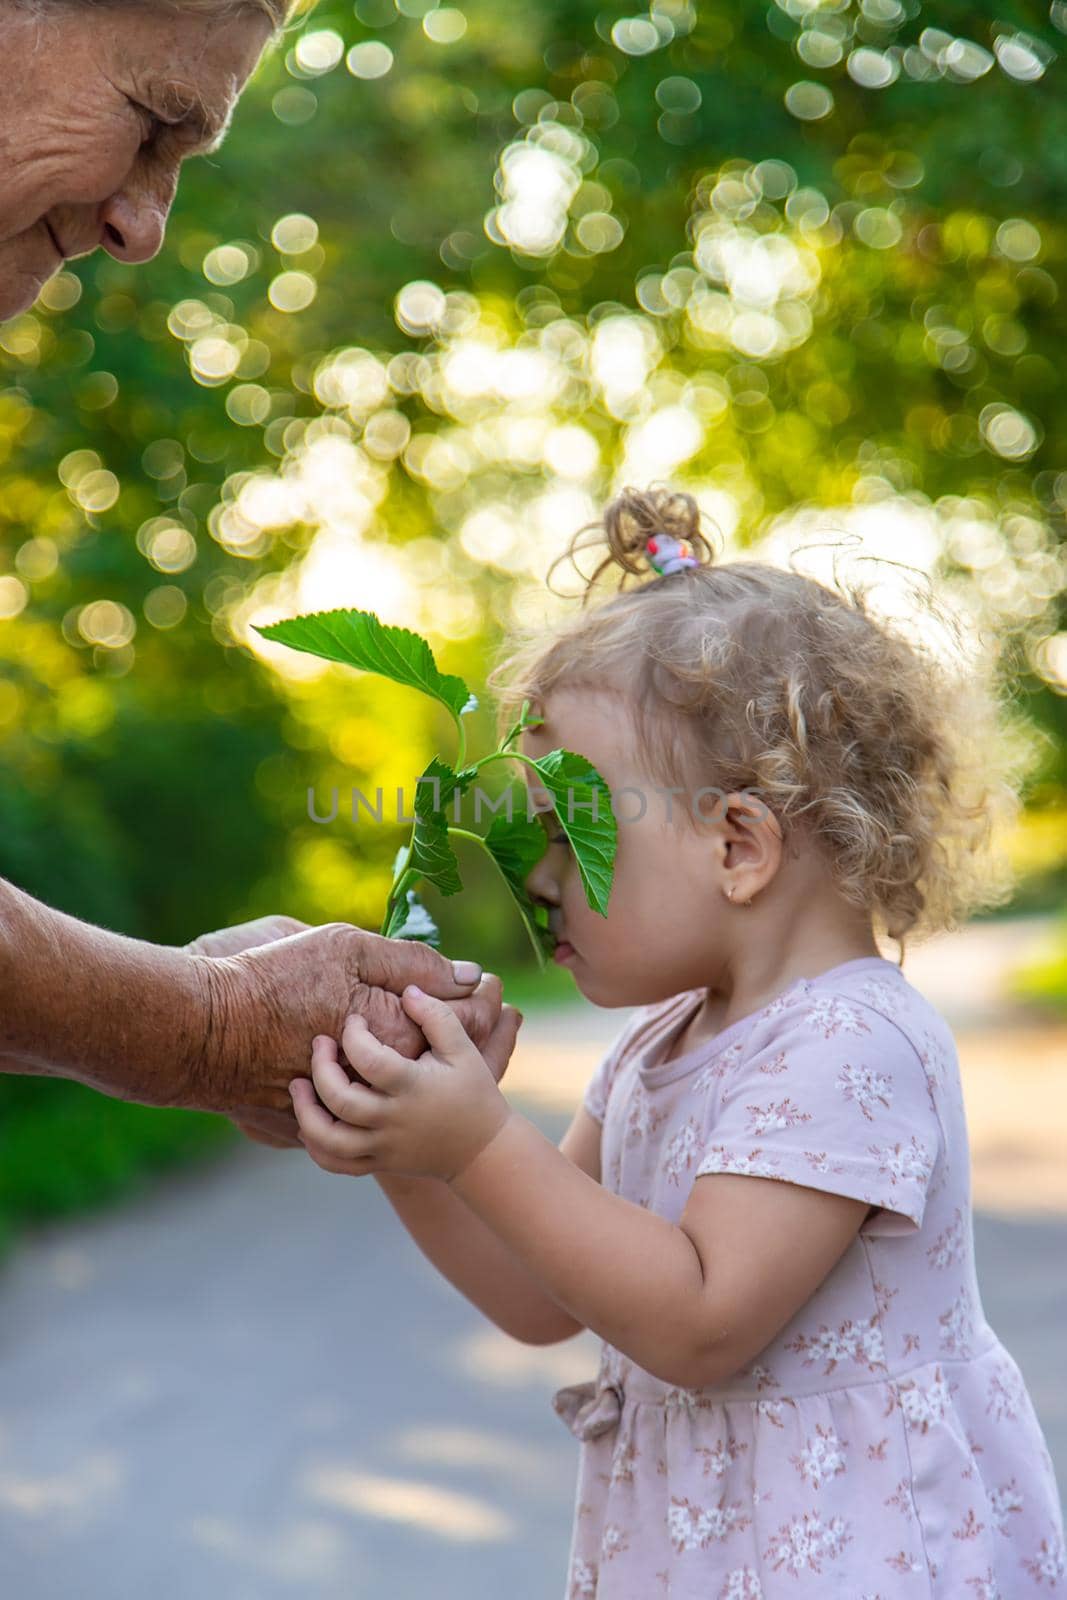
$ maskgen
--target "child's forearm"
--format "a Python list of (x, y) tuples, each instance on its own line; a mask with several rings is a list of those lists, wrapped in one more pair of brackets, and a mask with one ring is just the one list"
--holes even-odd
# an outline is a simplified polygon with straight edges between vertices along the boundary
[(582, 1325), (565, 1311), (489, 1227), (442, 1181), (430, 1178), (410, 1178), (378, 1175), (378, 1181), (398, 1216), (424, 1255), (450, 1283), (501, 1329), (524, 1343), (542, 1345), (559, 1342), (580, 1332)]
[(681, 1228), (605, 1189), (568, 1160), (530, 1123), (514, 1113), (480, 1155), (449, 1186), (500, 1243), (574, 1318), (666, 1382), (694, 1388), (714, 1380), (715, 1324), (701, 1260), (692, 1241)]

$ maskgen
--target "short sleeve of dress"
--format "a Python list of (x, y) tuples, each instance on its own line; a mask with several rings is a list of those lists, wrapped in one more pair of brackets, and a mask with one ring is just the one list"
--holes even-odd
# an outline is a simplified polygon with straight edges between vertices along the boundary
[(778, 1179), (862, 1200), (881, 1209), (863, 1225), (867, 1235), (909, 1234), (921, 1225), (930, 1178), (943, 1145), (939, 1119), (930, 1095), (922, 1061), (906, 1034), (893, 1022), (865, 1004), (832, 994), (812, 990), (782, 997), (759, 1018), (747, 1038), (721, 1064), (721, 1087), (695, 1176), (732, 1172)]

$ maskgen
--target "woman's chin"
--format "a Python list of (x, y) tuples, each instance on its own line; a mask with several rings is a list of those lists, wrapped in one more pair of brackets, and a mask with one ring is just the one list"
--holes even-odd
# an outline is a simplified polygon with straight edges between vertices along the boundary
[(46, 233), (38, 226), (0, 244), (0, 322), (10, 319), (29, 309), (35, 302), (43, 287), (63, 265)]

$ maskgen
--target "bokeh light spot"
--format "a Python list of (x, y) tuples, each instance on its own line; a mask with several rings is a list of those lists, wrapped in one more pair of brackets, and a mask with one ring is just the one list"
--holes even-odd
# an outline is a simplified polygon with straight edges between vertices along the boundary
[(834, 97), (828, 88), (821, 84), (805, 80), (790, 85), (785, 94), (784, 101), (787, 110), (800, 121), (817, 121), (829, 115), (834, 110)]
[(150, 591), (145, 597), (142, 608), (146, 619), (152, 626), (160, 630), (164, 630), (174, 627), (182, 621), (187, 612), (188, 602), (185, 593), (175, 585), (161, 585)]
[(186, 571), (195, 561), (198, 553), (196, 542), (191, 533), (182, 525), (166, 518), (157, 518), (142, 527), (138, 534), (138, 546), (157, 570), (170, 574)]
[(995, 65), (995, 56), (971, 40), (956, 37), (938, 55), (939, 64), (949, 72), (950, 76), (971, 83), (984, 75)]
[(882, 89), (894, 83), (899, 75), (900, 67), (897, 58), (874, 49), (863, 47), (850, 52), (847, 64), (848, 75), (862, 87), (870, 89)]
[(69, 453), (61, 459), (57, 469), (57, 475), (65, 487), (72, 490), (81, 478), (102, 467), (102, 460), (96, 452), (88, 449), (80, 449)]
[(92, 514), (101, 513), (112, 508), (118, 500), (121, 486), (118, 477), (111, 471), (104, 469), (90, 471), (79, 477), (71, 489), (72, 496), (83, 511)]
[(86, 375), (78, 384), (75, 393), (76, 402), (83, 410), (94, 411), (105, 409), (114, 403), (119, 393), (118, 379), (111, 372), (97, 371)]
[(344, 53), (344, 41), (339, 33), (329, 28), (303, 32), (297, 41), (294, 51), (296, 63), (303, 72), (319, 75), (331, 71), (339, 64)]
[(148, 445), (142, 454), (142, 465), (146, 473), (153, 478), (162, 479), (171, 477), (183, 467), (186, 454), (181, 443), (177, 440), (169, 438), (160, 438)]
[(42, 581), (53, 575), (58, 568), (59, 562), (59, 551), (54, 541), (46, 536), (39, 536), (29, 540), (20, 547), (15, 557), (15, 565), (19, 573), (30, 582)]
[(167, 319), (168, 329), (174, 336), (186, 342), (193, 340), (205, 333), (214, 325), (215, 319), (208, 307), (198, 300), (188, 299), (177, 303), (170, 312)]
[(996, 232), (996, 245), (1001, 254), (1012, 260), (1023, 262), (1034, 260), (1041, 254), (1042, 240), (1039, 230), (1029, 221), (1019, 218), (1012, 218), (1001, 223)]
[(702, 104), (702, 93), (695, 81), (685, 76), (671, 76), (661, 80), (656, 88), (655, 95), (658, 104), (666, 111), (684, 114), (690, 114), (696, 112)]
[(577, 222), (575, 231), (578, 239), (584, 248), (596, 254), (609, 252), (617, 248), (624, 240), (624, 230), (621, 223), (611, 213), (594, 211), (582, 216)]
[(1038, 672), (1055, 692), (1062, 695), (1067, 695), (1067, 631), (1045, 637), (1038, 643), (1033, 653), (1034, 664)]
[(91, 603), (82, 608), (78, 616), (78, 631), (87, 643), (110, 649), (121, 649), (132, 641), (136, 632), (136, 621), (126, 606), (111, 600), (100, 600)]
[(825, 69), (837, 65), (842, 59), (844, 52), (842, 41), (839, 37), (816, 27), (803, 30), (796, 40), (796, 52), (807, 66), (818, 69)]
[(423, 19), (422, 27), (427, 37), (437, 44), (449, 44), (457, 42), (467, 31), (467, 19), (463, 12), (457, 8), (444, 6), (429, 12)]
[(406, 447), (411, 435), (411, 426), (406, 416), (394, 410), (382, 410), (368, 417), (362, 437), (363, 448), (377, 460), (392, 460), (401, 454)]
[(293, 314), (304, 310), (311, 305), (317, 295), (317, 282), (309, 273), (297, 271), (286, 271), (276, 276), (269, 285), (268, 296), (271, 304), (282, 313)]
[(285, 255), (299, 255), (313, 248), (318, 241), (319, 231), (317, 222), (311, 217), (302, 213), (292, 213), (278, 219), (272, 228), (271, 241), (275, 249)]
[(544, 460), (552, 471), (563, 477), (578, 480), (589, 478), (598, 468), (600, 461), (600, 449), (595, 438), (587, 429), (576, 424), (565, 424), (551, 430), (544, 441)]
[(622, 53), (633, 56), (641, 56), (649, 54), (660, 48), (666, 41), (653, 21), (647, 17), (629, 17), (617, 20), (611, 30), (611, 41)]
[(356, 17), (365, 27), (378, 28), (390, 26), (397, 21), (398, 13), (395, 0), (356, 0), (354, 9)]
[(194, 341), (189, 349), (189, 361), (193, 377), (204, 386), (211, 387), (224, 383), (235, 375), (240, 359), (240, 350), (227, 339), (212, 335)]
[(10, 620), (16, 617), (23, 611), (29, 600), (29, 593), (25, 584), (17, 577), (13, 575), (0, 576), (0, 620)]
[(856, 236), (870, 248), (882, 250), (892, 248), (899, 243), (903, 235), (902, 224), (895, 213), (885, 208), (874, 207), (863, 210), (856, 216), (853, 225)]
[(1002, 33), (995, 41), (994, 50), (999, 66), (1009, 76), (1021, 82), (1035, 82), (1042, 78), (1050, 61), (1054, 58), (1054, 53), (1031, 36), (1019, 32), (1012, 35)]
[(242, 281), (257, 264), (255, 253), (250, 247), (239, 244), (225, 244), (215, 247), (205, 255), (202, 269), (205, 277), (214, 285), (227, 286)]
[(1003, 458), (1014, 461), (1026, 459), (1037, 449), (1040, 439), (1037, 429), (1032, 421), (1014, 408), (1006, 404), (993, 403), (984, 407), (979, 417), (979, 428), (989, 448)]
[(355, 77), (364, 80), (372, 80), (381, 78), (388, 74), (393, 65), (394, 59), (393, 53), (389, 46), (380, 41), (368, 40), (353, 46), (348, 53), (346, 61), (348, 71)]
[(82, 283), (73, 273), (64, 271), (57, 274), (45, 283), (39, 295), (37, 303), (50, 311), (61, 312), (72, 308), (80, 300), (82, 292)]
[(416, 280), (404, 286), (395, 298), (394, 309), (396, 321), (402, 330), (413, 335), (428, 334), (441, 322), (446, 310), (446, 295), (436, 284), (425, 280)]
[(228, 416), (240, 426), (262, 425), (270, 418), (271, 400), (269, 392), (260, 385), (250, 383), (237, 385), (227, 393), (226, 408)]
[(317, 97), (312, 91), (302, 86), (293, 85), (284, 88), (277, 92), (272, 101), (272, 109), (275, 116), (282, 123), (289, 126), (301, 126), (310, 121), (316, 114), (318, 107)]

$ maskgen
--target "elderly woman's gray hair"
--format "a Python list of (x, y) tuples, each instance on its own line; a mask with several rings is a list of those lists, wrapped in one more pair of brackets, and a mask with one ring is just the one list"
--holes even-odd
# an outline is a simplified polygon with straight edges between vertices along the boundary
[(113, 10), (148, 6), (175, 12), (226, 17), (245, 11), (261, 12), (269, 18), (274, 28), (280, 28), (296, 13), (310, 10), (315, 0), (268, 0), (19, 0), (26, 8), (40, 12), (66, 7), (72, 8), (89, 7)]

